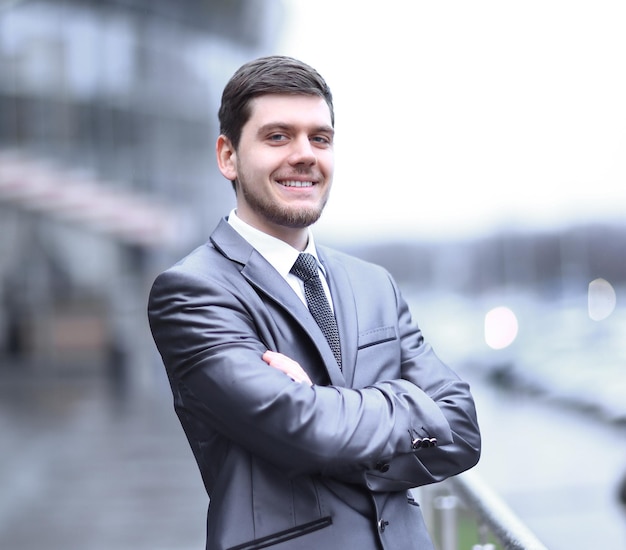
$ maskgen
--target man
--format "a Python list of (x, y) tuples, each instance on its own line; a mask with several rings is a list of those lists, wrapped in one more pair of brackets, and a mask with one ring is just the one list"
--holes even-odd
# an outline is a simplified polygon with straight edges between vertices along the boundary
[[(216, 148), (219, 169), (235, 188), (236, 209), (218, 224), (209, 241), (156, 279), (150, 296), (149, 315), (153, 335), (164, 362), (174, 396), (175, 407), (198, 464), (210, 500), (207, 523), (207, 549), (422, 549), (433, 548), (417, 503), (407, 490), (444, 479), (474, 466), (479, 459), (480, 439), (473, 401), (468, 386), (439, 360), (416, 327), (392, 277), (382, 268), (316, 244), (309, 228), (319, 217), (329, 196), (333, 175), (334, 116), (331, 92), (319, 74), (308, 65), (287, 57), (273, 56), (252, 61), (239, 69), (225, 87), (219, 114), (221, 129)], [(314, 257), (303, 256), (312, 273), (303, 276), (300, 254), (303, 250)], [(326, 317), (317, 324), (318, 305), (324, 308)]]

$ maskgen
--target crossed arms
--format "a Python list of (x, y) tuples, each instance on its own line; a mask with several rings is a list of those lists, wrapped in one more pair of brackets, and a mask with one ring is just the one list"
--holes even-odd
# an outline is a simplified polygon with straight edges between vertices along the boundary
[[(207, 431), (221, 436), (281, 469), (288, 475), (315, 474), (366, 485), (374, 491), (400, 490), (438, 481), (472, 467), (477, 462), (480, 451), (480, 438), (473, 401), (468, 386), (437, 358), (411, 321), (407, 306), (390, 279), (396, 297), (397, 342), (385, 344), (399, 346), (400, 363), (396, 377), (373, 379), (360, 388), (314, 385), (308, 375), (304, 356), (297, 361), (276, 352), (287, 328), (273, 326), (264, 312), (268, 309), (257, 293), (225, 277), (216, 277), (175, 268), (163, 274), (156, 281), (151, 294), (149, 312), (153, 335), (165, 363), (173, 390), (183, 397), (185, 409), (205, 426)], [(377, 373), (379, 366), (371, 363), (361, 367)], [(436, 446), (415, 445), (425, 440), (436, 440)], [(371, 349), (367, 361), (376, 361), (377, 354)]]

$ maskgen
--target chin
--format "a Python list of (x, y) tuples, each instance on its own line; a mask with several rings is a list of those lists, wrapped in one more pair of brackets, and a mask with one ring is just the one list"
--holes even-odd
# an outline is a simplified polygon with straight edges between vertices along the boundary
[(279, 216), (276, 217), (274, 221), (287, 227), (296, 228), (304, 228), (312, 225), (320, 219), (323, 208), (316, 207), (316, 208), (287, 209), (282, 211)]

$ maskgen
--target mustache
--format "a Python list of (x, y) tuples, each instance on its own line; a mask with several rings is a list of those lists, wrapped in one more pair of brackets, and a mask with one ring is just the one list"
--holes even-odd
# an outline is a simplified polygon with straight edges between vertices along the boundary
[(299, 169), (297, 170), (292, 170), (288, 172), (283, 172), (277, 173), (273, 175), (273, 179), (279, 180), (283, 180), (296, 179), (304, 177), (313, 181), (319, 181), (324, 179), (322, 175), (318, 170), (312, 169)]

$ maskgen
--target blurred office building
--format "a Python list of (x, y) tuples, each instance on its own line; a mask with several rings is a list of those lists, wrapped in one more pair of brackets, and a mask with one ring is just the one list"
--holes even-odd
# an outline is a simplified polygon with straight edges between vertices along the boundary
[(217, 219), (234, 199), (229, 184), (219, 177), (214, 165), (214, 141), (218, 131), (216, 114), (224, 84), (237, 67), (252, 57), (270, 53), (282, 18), (281, 3), (243, 0), (100, 0), (96, 1), (48, 0), (0, 1), (0, 304), (0, 355), (7, 358), (0, 369), (84, 370), (121, 369), (126, 361), (136, 366), (149, 362), (145, 313), (146, 293), (154, 274), (190, 248), (204, 241)]

